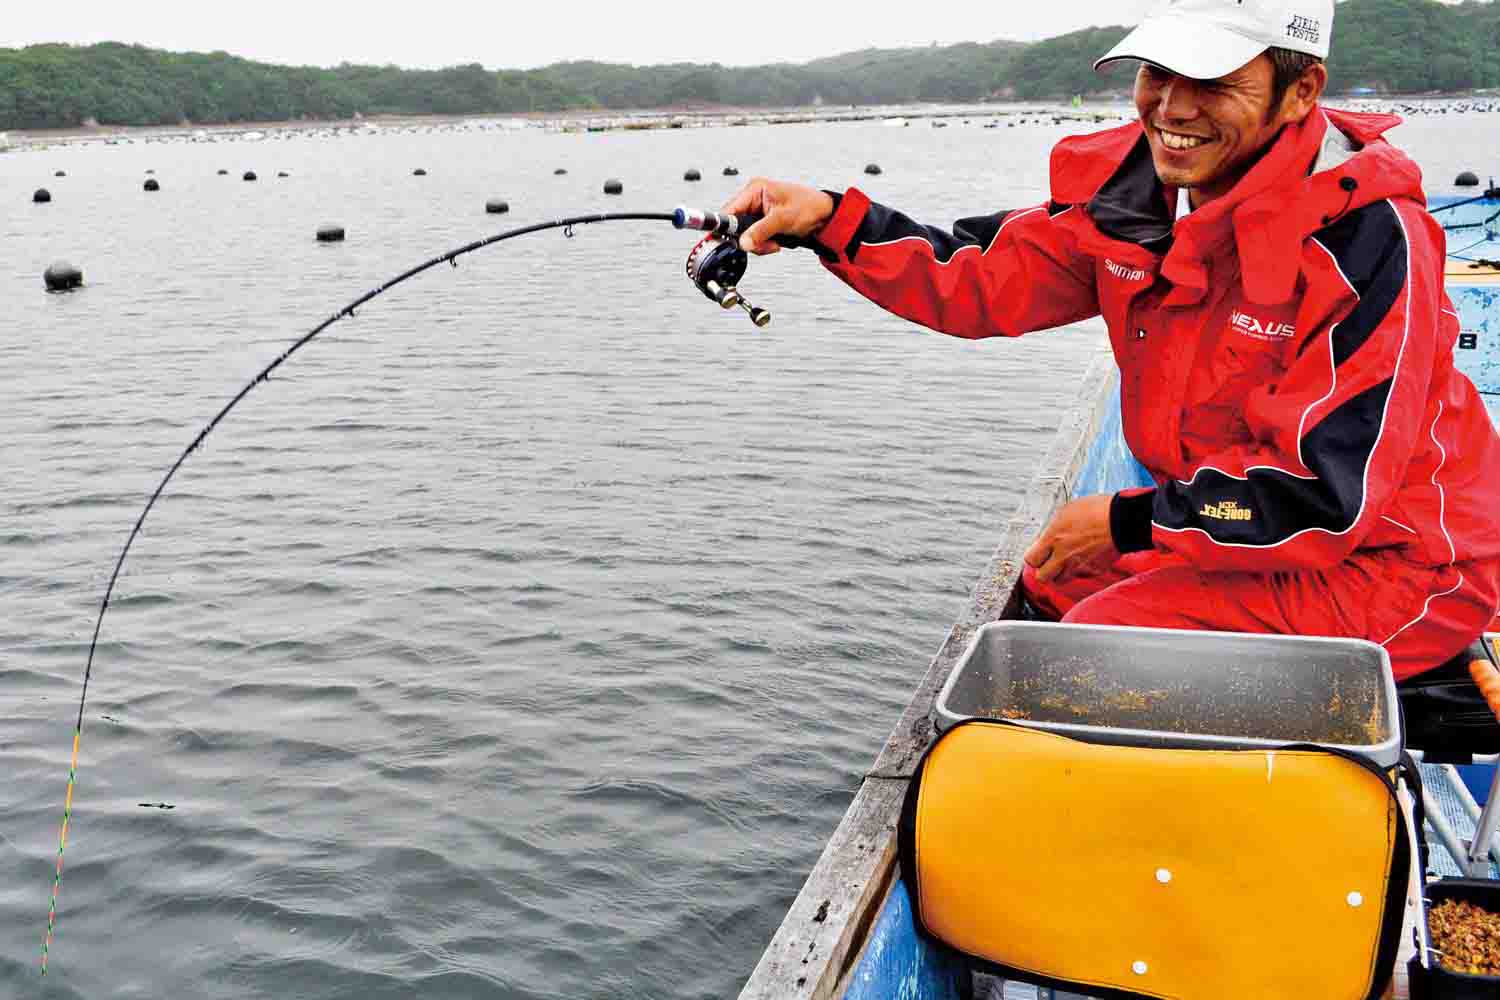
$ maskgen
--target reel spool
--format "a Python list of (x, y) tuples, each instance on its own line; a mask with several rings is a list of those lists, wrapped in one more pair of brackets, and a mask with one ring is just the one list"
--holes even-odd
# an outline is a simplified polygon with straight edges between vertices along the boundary
[(752, 305), (737, 288), (747, 269), (748, 256), (734, 241), (711, 235), (701, 240), (689, 254), (686, 263), (686, 272), (689, 279), (706, 297), (726, 310), (738, 307), (744, 310), (757, 327), (764, 328), (771, 322), (771, 314), (766, 310)]

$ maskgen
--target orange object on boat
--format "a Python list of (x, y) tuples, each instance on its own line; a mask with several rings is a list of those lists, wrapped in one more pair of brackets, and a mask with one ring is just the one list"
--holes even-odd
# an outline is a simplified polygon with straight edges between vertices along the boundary
[(1475, 659), (1470, 665), (1471, 676), (1491, 709), (1500, 721), (1500, 670), (1487, 659)]

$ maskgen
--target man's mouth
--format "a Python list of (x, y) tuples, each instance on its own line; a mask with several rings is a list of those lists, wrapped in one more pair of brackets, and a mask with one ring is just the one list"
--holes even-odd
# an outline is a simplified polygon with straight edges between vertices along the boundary
[(1157, 131), (1164, 146), (1172, 151), (1186, 151), (1195, 149), (1210, 142), (1208, 138), (1172, 132), (1163, 129), (1158, 126)]

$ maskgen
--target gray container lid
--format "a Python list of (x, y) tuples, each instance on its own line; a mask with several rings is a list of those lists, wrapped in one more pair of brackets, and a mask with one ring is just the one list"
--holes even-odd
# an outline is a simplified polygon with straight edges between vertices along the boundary
[(1295, 743), (1319, 743), (1358, 754), (1385, 768), (1398, 763), (1402, 742), (1394, 678), (1385, 648), (1365, 640), (1003, 621), (981, 626), (936, 699), (932, 715), (940, 732), (969, 717), (1008, 718), (1021, 724), (1101, 742), (1151, 746), (1260, 749)]

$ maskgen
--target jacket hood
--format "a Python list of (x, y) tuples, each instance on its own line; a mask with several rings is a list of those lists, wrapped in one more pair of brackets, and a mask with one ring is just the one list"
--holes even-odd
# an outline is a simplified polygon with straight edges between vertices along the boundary
[(1051, 163), (1052, 200), (1059, 204), (1086, 205), (1088, 216), (1106, 240), (1133, 243), (1161, 257), (1161, 274), (1177, 285), (1167, 304), (1190, 304), (1201, 300), (1209, 285), (1210, 261), (1232, 242), (1239, 255), (1246, 294), (1254, 302), (1274, 305), (1294, 295), (1301, 264), (1300, 246), (1310, 236), (1349, 212), (1387, 198), (1407, 198), (1425, 205), (1420, 169), (1382, 136), (1402, 120), (1397, 116), (1343, 112), (1320, 106), (1302, 122), (1286, 128), (1230, 192), (1175, 222), (1176, 191), (1165, 188), (1156, 176), (1143, 128), (1139, 123), (1062, 141), (1053, 151)]

